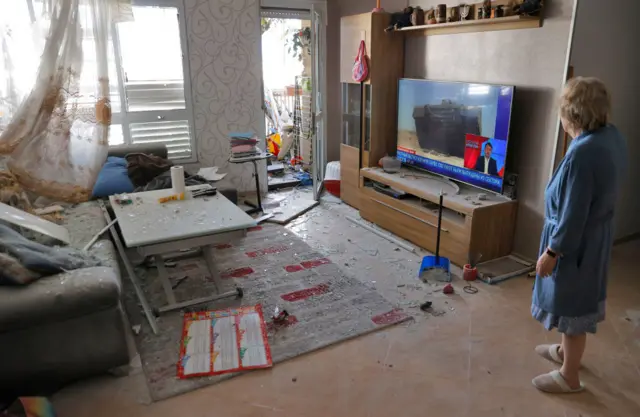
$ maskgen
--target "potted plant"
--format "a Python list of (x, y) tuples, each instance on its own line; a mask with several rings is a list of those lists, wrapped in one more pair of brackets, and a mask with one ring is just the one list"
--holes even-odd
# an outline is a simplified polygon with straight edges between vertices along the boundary
[(306, 27), (298, 30), (294, 30), (290, 37), (287, 39), (286, 44), (289, 52), (294, 58), (298, 58), (302, 62), (305, 52), (309, 57), (311, 53), (310, 47), (311, 41), (311, 27)]

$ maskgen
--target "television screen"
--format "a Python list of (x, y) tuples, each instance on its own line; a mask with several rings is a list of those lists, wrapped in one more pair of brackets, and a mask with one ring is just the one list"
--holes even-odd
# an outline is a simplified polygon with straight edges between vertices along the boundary
[(514, 87), (506, 86), (405, 79), (401, 79), (399, 83), (398, 104), (398, 147), (397, 158), (405, 164), (430, 171), (465, 183), (498, 193), (502, 192)]

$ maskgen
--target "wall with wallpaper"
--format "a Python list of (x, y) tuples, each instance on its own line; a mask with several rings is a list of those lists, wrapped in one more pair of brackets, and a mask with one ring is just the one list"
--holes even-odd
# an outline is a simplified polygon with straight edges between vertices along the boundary
[[(188, 53), (191, 74), (197, 147), (200, 166), (218, 166), (221, 172), (228, 172), (227, 177), (219, 183), (219, 187), (231, 186), (243, 191), (254, 191), (253, 165), (249, 163), (237, 165), (227, 163), (230, 151), (227, 136), (232, 131), (252, 131), (259, 134), (265, 131), (262, 104), (260, 29), (260, 9), (259, 0), (184, 0), (185, 5)], [(265, 175), (261, 175), (261, 190), (266, 190), (266, 167), (262, 162), (259, 167)]]

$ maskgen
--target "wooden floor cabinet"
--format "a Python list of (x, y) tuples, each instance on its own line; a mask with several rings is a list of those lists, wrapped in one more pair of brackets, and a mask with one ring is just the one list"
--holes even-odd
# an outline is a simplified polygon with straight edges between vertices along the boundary
[[(404, 40), (402, 36), (383, 30), (391, 23), (391, 15), (387, 13), (367, 13), (341, 18), (341, 53), (340, 72), (342, 96), (342, 138), (340, 155), (341, 167), (341, 198), (348, 204), (356, 208), (360, 208), (360, 167), (377, 166), (379, 160), (387, 154), (395, 155), (397, 131), (397, 110), (398, 80), (403, 77), (404, 67)], [(365, 41), (369, 67), (369, 79), (363, 83), (355, 82), (352, 77), (353, 65), (362, 39)]]

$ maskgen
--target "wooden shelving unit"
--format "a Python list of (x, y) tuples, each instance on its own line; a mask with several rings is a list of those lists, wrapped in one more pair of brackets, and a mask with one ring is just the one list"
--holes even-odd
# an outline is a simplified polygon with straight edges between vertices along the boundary
[(396, 31), (398, 33), (427, 36), (477, 32), (482, 32), (523, 29), (538, 28), (542, 26), (542, 16), (510, 16), (497, 18), (469, 20), (456, 22), (414, 26), (403, 28)]

